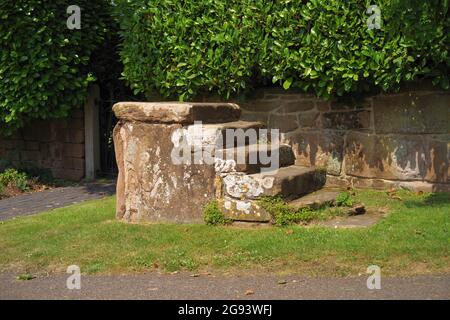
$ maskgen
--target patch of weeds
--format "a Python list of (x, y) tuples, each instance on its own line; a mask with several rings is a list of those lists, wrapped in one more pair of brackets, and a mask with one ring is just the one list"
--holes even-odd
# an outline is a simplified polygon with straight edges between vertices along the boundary
[(186, 258), (179, 260), (179, 265), (183, 268), (188, 269), (186, 270), (192, 271), (196, 270), (198, 267), (197, 263), (192, 259), (190, 258)]
[(222, 211), (220, 209), (217, 201), (212, 201), (207, 204), (203, 210), (203, 215), (205, 223), (209, 225), (225, 225), (230, 223), (231, 221), (230, 219), (226, 218)]
[(9, 168), (11, 169), (6, 169), (4, 172), (0, 173), (0, 192), (4, 189), (8, 187), (16, 188), (23, 192), (27, 191), (28, 189), (28, 178), (26, 174), (22, 172), (16, 171), (18, 170), (14, 169)]
[(151, 268), (157, 268), (159, 263), (151, 261), (149, 258), (145, 257), (138, 257), (134, 259), (133, 260), (133, 266), (135, 266), (139, 269), (140, 268), (150, 269)]
[(185, 251), (176, 249), (168, 253), (168, 256), (162, 259), (163, 265), (165, 270), (169, 272), (184, 270), (194, 271), (198, 268), (198, 264), (194, 260), (194, 259), (188, 256)]
[(7, 167), (2, 171), (3, 166), (8, 162), (0, 162), (0, 199), (16, 196), (26, 192), (36, 192), (45, 190), (52, 187), (65, 186), (73, 185), (73, 183), (69, 183), (63, 180), (54, 179), (50, 170), (44, 169), (38, 169), (31, 167)]
[(336, 205), (339, 207), (352, 207), (354, 204), (354, 202), (351, 196), (348, 192), (343, 192), (339, 194), (336, 199)]
[(28, 281), (33, 279), (37, 277), (31, 274), (21, 274), (16, 277), (17, 280), (24, 281)]
[(319, 218), (319, 213), (309, 208), (304, 208), (296, 209), (290, 206), (280, 197), (263, 197), (259, 202), (262, 208), (266, 210), (271, 215), (273, 219), (273, 223), (278, 226), (286, 226), (292, 224), (304, 222), (309, 222)]

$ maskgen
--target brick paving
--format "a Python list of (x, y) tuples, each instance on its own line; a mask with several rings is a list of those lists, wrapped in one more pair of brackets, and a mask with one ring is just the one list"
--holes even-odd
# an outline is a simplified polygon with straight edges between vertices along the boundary
[(115, 184), (111, 183), (105, 184), (91, 183), (86, 185), (57, 188), (34, 193), (26, 194), (6, 199), (0, 200), (0, 221), (2, 221), (21, 216), (25, 216), (41, 212), (63, 207), (93, 199), (97, 199), (115, 194)]

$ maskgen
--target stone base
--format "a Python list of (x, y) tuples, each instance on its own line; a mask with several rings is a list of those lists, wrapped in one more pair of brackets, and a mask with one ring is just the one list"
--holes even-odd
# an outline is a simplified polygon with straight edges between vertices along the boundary
[(117, 218), (130, 222), (146, 221), (187, 223), (203, 221), (202, 210), (207, 203), (214, 197), (214, 182), (215, 174), (214, 165), (186, 164), (179, 165), (173, 164), (171, 157), (173, 146), (171, 142), (172, 133), (182, 126), (178, 124), (157, 124), (137, 122), (133, 123), (120, 121), (114, 131), (114, 140), (119, 173), (117, 187)]
[(221, 199), (218, 199), (219, 207), (226, 217), (233, 220), (238, 221), (263, 222), (267, 222), (271, 221), (271, 215), (258, 205), (256, 201), (246, 200), (240, 200), (234, 199), (230, 197), (225, 197)]

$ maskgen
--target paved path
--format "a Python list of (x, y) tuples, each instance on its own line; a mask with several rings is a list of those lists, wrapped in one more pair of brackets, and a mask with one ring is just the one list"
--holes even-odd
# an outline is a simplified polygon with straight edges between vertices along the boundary
[[(195, 277), (185, 273), (173, 275), (155, 273), (140, 275), (99, 276), (81, 276), (81, 290), (69, 290), (65, 287), (68, 274), (56, 274), (27, 281), (20, 281), (15, 279), (15, 275), (10, 273), (2, 273), (0, 277), (0, 300), (7, 299), (177, 299), (191, 299), (195, 300), (220, 299), (284, 299), (289, 300), (312, 299), (450, 299), (450, 275), (442, 276), (419, 276), (408, 278), (394, 278), (382, 277), (380, 290), (368, 290), (366, 284), (367, 277), (345, 278), (309, 278), (290, 276), (282, 278), (271, 275), (232, 277), (208, 275), (202, 275)], [(244, 294), (249, 290), (255, 293), (250, 295)], [(285, 280), (286, 284), (280, 284), (281, 279)]]
[(0, 200), (0, 221), (9, 219), (20, 216), (24, 216), (57, 208), (63, 207), (81, 202), (87, 200), (101, 198), (115, 193), (115, 184), (99, 184), (93, 183), (80, 186), (58, 188), (27, 194), (21, 195), (14, 197)]

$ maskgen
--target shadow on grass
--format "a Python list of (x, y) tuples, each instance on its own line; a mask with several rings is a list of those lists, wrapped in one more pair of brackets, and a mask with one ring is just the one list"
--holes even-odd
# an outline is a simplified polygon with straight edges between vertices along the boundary
[(403, 202), (405, 206), (409, 208), (420, 207), (436, 207), (449, 206), (450, 208), (450, 193), (431, 193), (429, 194), (428, 194), (423, 197), (418, 197), (415, 199), (410, 199), (406, 200)]

